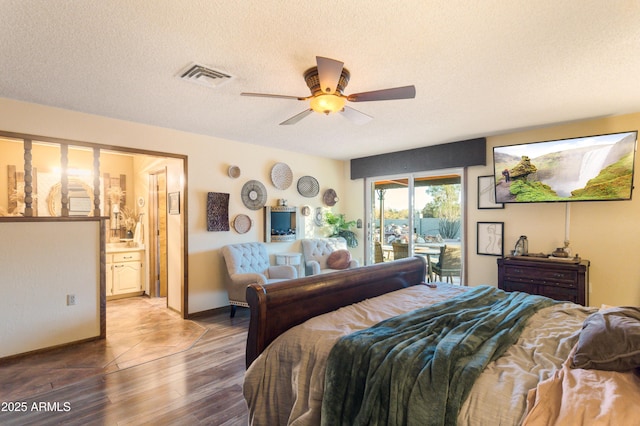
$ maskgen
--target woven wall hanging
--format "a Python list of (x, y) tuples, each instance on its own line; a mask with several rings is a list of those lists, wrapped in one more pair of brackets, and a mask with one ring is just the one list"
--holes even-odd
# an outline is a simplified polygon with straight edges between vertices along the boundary
[(207, 198), (207, 231), (230, 231), (229, 222), (229, 198), (230, 194), (224, 193), (209, 192)]

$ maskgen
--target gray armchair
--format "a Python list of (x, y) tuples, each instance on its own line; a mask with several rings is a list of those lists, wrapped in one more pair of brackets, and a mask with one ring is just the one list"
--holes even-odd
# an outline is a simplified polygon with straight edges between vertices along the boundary
[(227, 284), (227, 289), (229, 300), (231, 307), (231, 317), (235, 316), (236, 306), (248, 307), (246, 299), (246, 289), (249, 285), (254, 283), (262, 285), (269, 284), (289, 279), (297, 278), (297, 270), (292, 265), (282, 265), (274, 266), (270, 265), (268, 252), (264, 243), (253, 242), (251, 243), (243, 243), (224, 246), (222, 250), (226, 265), (229, 277)]
[[(301, 240), (302, 248), (307, 275), (313, 275), (317, 274), (338, 271), (328, 267), (327, 262), (328, 257), (336, 250), (347, 250), (346, 240), (340, 236), (333, 238), (327, 238), (305, 239)], [(352, 259), (349, 264), (349, 268), (359, 267), (359, 261)]]

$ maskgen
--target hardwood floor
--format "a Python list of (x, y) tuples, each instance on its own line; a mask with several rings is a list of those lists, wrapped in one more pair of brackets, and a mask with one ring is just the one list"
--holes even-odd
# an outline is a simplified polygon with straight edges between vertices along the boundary
[[(169, 327), (179, 327), (179, 335), (190, 335), (194, 328), (180, 323), (195, 323), (203, 330), (199, 338), (193, 339), (188, 347), (180, 347), (176, 341), (164, 342), (154, 339), (146, 339), (157, 347), (173, 347), (172, 354), (157, 354), (150, 360), (134, 345), (129, 350), (130, 356), (123, 358), (121, 365), (113, 361), (106, 364), (112, 366), (96, 372), (96, 367), (79, 367), (84, 362), (97, 359), (103, 362), (117, 355), (106, 342), (98, 349), (84, 346), (55, 357), (55, 364), (43, 362), (44, 354), (23, 358), (18, 362), (0, 366), (0, 380), (2, 388), (0, 419), (1, 425), (43, 425), (58, 424), (81, 425), (138, 425), (142, 424), (183, 425), (246, 425), (248, 421), (247, 409), (242, 394), (242, 383), (245, 370), (245, 347), (249, 316), (248, 309), (238, 309), (235, 318), (229, 318), (228, 312), (188, 321), (179, 320)], [(54, 370), (61, 372), (59, 381), (52, 383), (47, 375)], [(141, 329), (124, 339), (140, 339)], [(109, 308), (107, 314), (107, 340), (109, 340)], [(40, 383), (42, 386), (25, 386), (25, 383)], [(118, 331), (122, 339), (127, 326)], [(48, 373), (43, 370), (43, 365), (47, 365)]]

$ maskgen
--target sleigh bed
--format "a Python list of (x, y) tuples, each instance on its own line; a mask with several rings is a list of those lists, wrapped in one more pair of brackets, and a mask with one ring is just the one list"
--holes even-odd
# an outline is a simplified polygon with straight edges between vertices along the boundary
[[(251, 316), (247, 345), (247, 370), (243, 389), (252, 425), (429, 424), (566, 424), (584, 423), (579, 419), (592, 419), (611, 424), (636, 424), (640, 410), (640, 379), (634, 368), (640, 365), (640, 345), (636, 333), (640, 336), (640, 310), (632, 308), (623, 312), (624, 335), (612, 336), (608, 330), (607, 338), (617, 341), (615, 358), (623, 363), (605, 371), (596, 363), (612, 354), (592, 354), (592, 347), (602, 348), (602, 341), (590, 342), (585, 336), (594, 332), (602, 315), (615, 315), (604, 311), (517, 292), (509, 294), (488, 286), (470, 288), (438, 283), (434, 286), (424, 282), (426, 265), (423, 258), (417, 257), (318, 276), (313, 276), (266, 286), (250, 285), (247, 295)], [(573, 368), (577, 360), (589, 369)]]

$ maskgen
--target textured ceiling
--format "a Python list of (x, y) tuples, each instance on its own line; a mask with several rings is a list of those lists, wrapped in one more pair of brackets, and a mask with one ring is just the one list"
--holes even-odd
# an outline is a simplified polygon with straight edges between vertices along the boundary
[[(287, 0), (236, 1), (191, 0), (0, 0), (0, 96), (228, 139), (341, 159), (351, 158), (502, 133), (556, 123), (640, 111), (640, 2), (633, 0), (520, 0), (311, 1)], [(366, 125), (355, 125), (342, 116), (312, 114), (294, 126), (278, 126), (280, 122), (308, 108), (303, 101), (241, 97), (242, 91), (304, 96), (310, 94), (301, 74), (315, 63), (315, 55), (342, 60), (352, 75), (345, 94), (415, 84), (416, 99), (358, 103), (351, 106), (375, 118)], [(188, 65), (196, 62), (231, 74), (235, 78), (214, 89), (190, 83), (175, 77)]]

